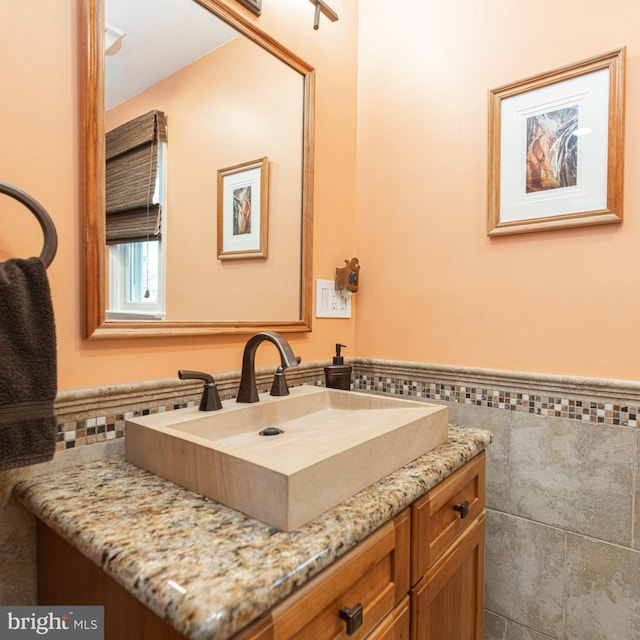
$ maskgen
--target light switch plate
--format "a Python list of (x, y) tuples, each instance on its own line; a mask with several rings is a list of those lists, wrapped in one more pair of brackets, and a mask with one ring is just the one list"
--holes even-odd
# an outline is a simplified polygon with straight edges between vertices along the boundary
[(341, 295), (335, 289), (335, 283), (330, 280), (326, 280), (316, 279), (316, 317), (329, 318), (351, 318), (351, 297), (346, 298)]

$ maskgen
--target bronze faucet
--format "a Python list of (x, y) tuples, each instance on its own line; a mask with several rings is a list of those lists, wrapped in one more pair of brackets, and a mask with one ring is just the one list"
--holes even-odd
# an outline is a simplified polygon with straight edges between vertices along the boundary
[(301, 358), (295, 356), (288, 342), (281, 334), (274, 332), (259, 332), (251, 337), (247, 342), (244, 349), (240, 384), (236, 401), (243, 403), (253, 403), (259, 401), (256, 379), (255, 366), (255, 354), (259, 345), (265, 341), (272, 342), (279, 351), (282, 364), (278, 367), (270, 393), (273, 396), (288, 396), (289, 392), (284, 375), (284, 369), (296, 366), (300, 363)]

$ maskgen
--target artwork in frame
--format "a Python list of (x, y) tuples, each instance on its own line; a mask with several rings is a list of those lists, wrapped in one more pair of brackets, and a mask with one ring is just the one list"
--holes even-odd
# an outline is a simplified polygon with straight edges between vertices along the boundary
[(617, 222), (622, 222), (624, 143), (624, 85), (625, 47), (609, 53), (489, 91), (488, 216), (488, 235), (493, 236)]
[(266, 157), (218, 170), (217, 189), (217, 246), (219, 259), (266, 258), (268, 246), (268, 224), (269, 200), (268, 187), (269, 179), (268, 158)]
[(261, 15), (262, 0), (237, 0), (237, 2), (249, 10), (257, 16)]

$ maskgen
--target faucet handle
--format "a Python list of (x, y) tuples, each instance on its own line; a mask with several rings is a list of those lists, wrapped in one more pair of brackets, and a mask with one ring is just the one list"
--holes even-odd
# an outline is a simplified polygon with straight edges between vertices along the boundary
[(192, 379), (201, 380), (205, 382), (203, 393), (199, 407), (199, 411), (212, 411), (221, 409), (222, 405), (214, 379), (212, 375), (204, 372), (189, 370), (179, 370), (178, 373), (179, 380), (187, 380)]
[(289, 395), (289, 391), (284, 371), (285, 368), (280, 364), (277, 369), (275, 374), (270, 393), (271, 396), (284, 396)]
[[(277, 369), (275, 374), (270, 393), (271, 396), (284, 396), (289, 395), (289, 391), (285, 375), (285, 369), (288, 368), (281, 364)], [(296, 356), (295, 359), (299, 365), (301, 361), (301, 356)]]

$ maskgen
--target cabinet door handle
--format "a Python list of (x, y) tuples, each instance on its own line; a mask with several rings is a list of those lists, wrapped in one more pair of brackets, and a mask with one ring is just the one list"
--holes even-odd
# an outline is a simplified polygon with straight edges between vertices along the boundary
[(341, 619), (346, 621), (346, 627), (347, 635), (351, 635), (363, 624), (363, 608), (361, 603), (357, 603), (353, 608), (343, 607), (339, 610), (339, 615)]
[(459, 504), (454, 504), (453, 506), (453, 510), (459, 513), (460, 513), (461, 519), (465, 518), (468, 514), (469, 510), (469, 503), (466, 499), (463, 503)]

